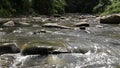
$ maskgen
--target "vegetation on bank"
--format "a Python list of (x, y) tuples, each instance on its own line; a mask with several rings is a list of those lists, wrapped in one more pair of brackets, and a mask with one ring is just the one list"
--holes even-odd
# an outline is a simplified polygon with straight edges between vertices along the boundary
[(67, 13), (77, 13), (75, 12), (80, 13), (102, 13), (106, 14), (113, 13), (119, 13), (120, 11), (120, 1), (118, 0), (0, 0), (0, 17), (6, 17), (17, 16), (21, 15), (42, 14), (50, 15), (53, 14), (61, 14), (66, 12)]
[(114, 0), (116, 1), (111, 1), (111, 4), (106, 7), (106, 9), (103, 14), (105, 14), (116, 13), (120, 13), (120, 0)]

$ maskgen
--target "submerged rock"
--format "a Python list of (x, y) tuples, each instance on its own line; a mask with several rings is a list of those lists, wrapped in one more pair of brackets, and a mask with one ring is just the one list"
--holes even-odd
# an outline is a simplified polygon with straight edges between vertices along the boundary
[(78, 23), (77, 23), (73, 26), (77, 27), (86, 26), (84, 27), (89, 27), (89, 23), (87, 22), (80, 22)]
[(3, 24), (5, 26), (15, 26), (15, 22), (13, 21), (9, 21)]
[(11, 43), (6, 43), (2, 45), (0, 45), (0, 56), (2, 54), (15, 53), (19, 53), (20, 51), (20, 50), (15, 44)]
[(120, 15), (107, 15), (109, 16), (105, 16), (100, 19), (100, 23), (107, 24), (119, 24), (120, 22)]
[(43, 24), (42, 27), (54, 28), (67, 29), (71, 29), (71, 28), (66, 26), (60, 25), (56, 23), (45, 23), (47, 24)]

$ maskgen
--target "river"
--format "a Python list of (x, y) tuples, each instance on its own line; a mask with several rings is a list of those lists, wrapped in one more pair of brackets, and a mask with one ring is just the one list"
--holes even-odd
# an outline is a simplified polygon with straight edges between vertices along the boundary
[[(16, 27), (1, 27), (0, 38), (0, 44), (6, 43), (7, 42), (11, 42), (15, 43), (21, 48), (25, 45), (38, 45), (42, 44), (39, 42), (53, 42), (55, 41), (64, 43), (65, 45), (63, 48), (61, 45), (61, 49), (64, 49), (65, 48), (71, 51), (71, 53), (70, 53), (50, 54), (46, 56), (38, 55), (26, 55), (24, 56), (19, 53), (15, 54), (4, 54), (0, 56), (0, 68), (119, 68), (120, 66), (120, 25), (105, 24), (101, 24), (98, 22), (94, 20), (97, 20), (93, 17), (86, 15), (87, 18), (90, 25), (90, 27), (86, 27), (87, 31), (78, 29), (63, 29), (53, 28), (49, 28), (38, 26), (29, 26), (25, 27), (20, 26)], [(48, 32), (46, 33), (32, 33), (38, 30), (45, 30)], [(97, 25), (101, 25), (103, 27), (96, 27)], [(72, 20), (79, 21), (79, 20), (75, 18), (75, 19)], [(35, 24), (38, 25), (40, 24)]]

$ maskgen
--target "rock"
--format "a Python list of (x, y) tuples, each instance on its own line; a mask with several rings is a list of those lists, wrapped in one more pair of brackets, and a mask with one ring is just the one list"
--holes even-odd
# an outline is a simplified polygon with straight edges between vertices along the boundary
[(15, 22), (13, 21), (9, 21), (3, 24), (5, 26), (15, 26)]
[(80, 28), (81, 30), (85, 30), (87, 28), (85, 26), (81, 26)]
[(89, 24), (86, 22), (80, 22), (76, 24), (73, 26), (77, 27), (86, 26), (84, 27), (89, 27)]
[(43, 47), (44, 46), (40, 47), (35, 46), (31, 47), (27, 47), (23, 49), (22, 48), (21, 55), (42, 55), (55, 54), (65, 53), (69, 53), (70, 52), (58, 50), (54, 49), (56, 48), (50, 47), (45, 46)]
[(60, 17), (62, 16), (58, 14), (54, 14), (53, 17)]
[(84, 16), (80, 16), (79, 19), (85, 19), (85, 17)]
[(45, 27), (54, 28), (67, 29), (71, 29), (71, 28), (66, 26), (60, 25), (56, 23), (45, 23), (47, 24), (43, 24), (42, 27)]
[(100, 25), (96, 25), (97, 28), (102, 28), (104, 27)]
[(66, 19), (66, 17), (60, 17), (60, 19)]
[(19, 53), (20, 51), (20, 50), (15, 44), (11, 43), (6, 43), (2, 45), (0, 45), (0, 56), (2, 54), (15, 53)]
[(33, 55), (37, 54), (42, 55), (47, 55), (51, 53), (54, 49), (55, 48), (43, 47), (28, 47), (24, 48), (21, 52), (22, 55)]
[(54, 40), (55, 41), (50, 40), (52, 41), (44, 41), (42, 40), (38, 42), (33, 43), (35, 42), (31, 43), (33, 42), (27, 44), (24, 46), (22, 46), (21, 51), (21, 55), (43, 55), (54, 54), (67, 53), (68, 53), (68, 51), (66, 47), (68, 46), (62, 42)]
[(100, 23), (107, 24), (119, 24), (120, 22), (120, 15), (107, 15), (109, 16), (105, 16), (100, 19)]
[(30, 26), (30, 24), (25, 22), (19, 22), (20, 25), (25, 26)]

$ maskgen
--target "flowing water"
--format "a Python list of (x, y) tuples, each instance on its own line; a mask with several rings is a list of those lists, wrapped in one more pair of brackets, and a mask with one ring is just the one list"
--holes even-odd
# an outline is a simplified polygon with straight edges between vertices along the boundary
[[(1, 44), (5, 42), (11, 42), (15, 43), (21, 48), (26, 44), (38, 43), (38, 45), (40, 41), (61, 41), (65, 43), (66, 45), (65, 47), (70, 50), (71, 50), (72, 53), (51, 54), (47, 55), (49, 56), (35, 55), (30, 55), (22, 56), (20, 53), (16, 54), (5, 54), (0, 56), (0, 68), (116, 68), (120, 66), (120, 29), (120, 25), (110, 25), (100, 24), (104, 27), (102, 28), (95, 27), (95, 24), (91, 24), (91, 26), (89, 27), (87, 27), (87, 32), (83, 30), (75, 29), (77, 30), (70, 29), (66, 29), (48, 28), (44, 28), (39, 26), (35, 27), (32, 26), (28, 27), (5, 27), (0, 29), (4, 31), (2, 32), (1, 30), (0, 35), (0, 40)], [(35, 32), (37, 30), (45, 30), (49, 32), (45, 33), (39, 33), (33, 34), (34, 30)]]

